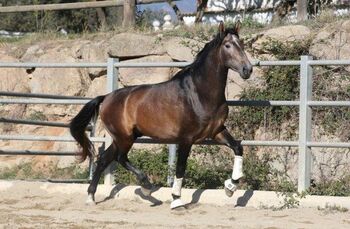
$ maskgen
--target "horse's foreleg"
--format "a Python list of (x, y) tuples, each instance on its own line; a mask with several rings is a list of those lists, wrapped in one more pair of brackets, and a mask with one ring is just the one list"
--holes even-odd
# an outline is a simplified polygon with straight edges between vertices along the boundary
[(187, 161), (191, 148), (192, 145), (186, 145), (180, 144), (177, 153), (178, 155), (176, 167), (176, 177), (175, 177), (172, 189), (172, 194), (173, 200), (171, 204), (171, 209), (174, 209), (179, 207), (184, 206), (184, 205), (181, 200), (181, 191), (182, 187), (183, 179), (187, 165)]
[(98, 183), (103, 172), (111, 162), (117, 158), (117, 153), (116, 148), (113, 143), (112, 145), (108, 147), (106, 151), (105, 151), (99, 155), (97, 162), (97, 166), (94, 172), (93, 177), (88, 188), (88, 198), (86, 202), (87, 204), (91, 205), (95, 204), (95, 199), (94, 195), (95, 195)]
[(226, 129), (221, 132), (215, 136), (215, 140), (230, 147), (234, 152), (235, 156), (234, 157), (234, 163), (233, 168), (232, 175), (231, 179), (226, 180), (225, 183), (225, 187), (226, 195), (230, 197), (234, 194), (233, 193), (237, 188), (239, 181), (239, 180), (243, 175), (243, 148), (240, 141), (236, 141), (230, 134)]
[(147, 176), (140, 170), (132, 165), (132, 163), (128, 160), (126, 152), (122, 154), (120, 154), (118, 158), (118, 162), (125, 168), (135, 174), (141, 186), (141, 190), (142, 192), (145, 196), (149, 196), (151, 193), (152, 185), (149, 180)]

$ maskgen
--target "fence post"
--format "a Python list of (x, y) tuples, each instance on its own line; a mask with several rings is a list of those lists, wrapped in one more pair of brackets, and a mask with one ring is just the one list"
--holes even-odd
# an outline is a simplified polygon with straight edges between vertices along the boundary
[[(108, 58), (107, 63), (107, 88), (107, 93), (109, 93), (117, 89), (118, 87), (118, 69), (114, 67), (114, 64), (119, 61), (118, 59), (110, 58)], [(112, 185), (114, 184), (114, 180), (112, 172), (113, 172), (116, 166), (115, 160), (105, 169), (104, 174), (104, 184), (107, 185)], [(112, 143), (112, 139), (107, 133), (105, 144), (105, 149), (107, 149)]]
[(305, 190), (310, 187), (311, 171), (312, 159), (311, 148), (306, 145), (311, 140), (312, 128), (312, 112), (311, 107), (307, 104), (312, 98), (312, 68), (307, 61), (312, 60), (312, 57), (308, 56), (301, 56), (300, 71), (300, 95), (299, 118), (299, 143), (298, 176), (298, 191), (300, 192)]
[(168, 172), (167, 183), (169, 187), (171, 187), (174, 181), (174, 173), (176, 157), (176, 153), (177, 145), (175, 144), (172, 144), (168, 145), (169, 154), (168, 157), (168, 165), (169, 167)]

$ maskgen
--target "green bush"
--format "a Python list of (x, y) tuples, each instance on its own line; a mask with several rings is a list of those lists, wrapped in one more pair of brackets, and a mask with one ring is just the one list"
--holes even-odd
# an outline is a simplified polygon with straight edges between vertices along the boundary
[(313, 183), (310, 188), (308, 192), (313, 195), (319, 195), (340, 196), (350, 196), (350, 175), (347, 175), (337, 180), (329, 180), (317, 183)]
[(18, 179), (45, 179), (49, 178), (54, 179), (87, 179), (89, 174), (88, 169), (81, 168), (77, 165), (72, 165), (65, 168), (58, 168), (57, 164), (49, 163), (42, 168), (41, 169), (37, 169), (34, 164), (30, 162), (26, 162), (9, 168), (4, 168), (0, 169), (0, 179), (5, 179), (9, 180)]

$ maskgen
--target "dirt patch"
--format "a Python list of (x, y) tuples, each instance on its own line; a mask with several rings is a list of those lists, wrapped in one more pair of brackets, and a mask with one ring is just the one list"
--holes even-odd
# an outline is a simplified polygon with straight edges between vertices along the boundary
[(249, 207), (219, 206), (197, 203), (188, 205), (186, 209), (170, 210), (168, 201), (156, 205), (136, 200), (116, 199), (110, 199), (103, 195), (96, 195), (97, 206), (85, 206), (86, 193), (72, 193), (68, 194), (56, 193), (49, 193), (43, 190), (35, 183), (26, 182), (22, 185), (15, 185), (5, 189), (0, 189), (0, 228), (54, 228), (159, 228), (172, 228), (176, 227), (189, 228), (260, 228), (271, 229), (294, 228), (348, 228), (350, 223), (349, 218), (350, 212), (335, 212), (331, 214), (324, 215), (322, 211), (312, 208), (303, 208), (275, 211), (271, 209), (257, 209)]

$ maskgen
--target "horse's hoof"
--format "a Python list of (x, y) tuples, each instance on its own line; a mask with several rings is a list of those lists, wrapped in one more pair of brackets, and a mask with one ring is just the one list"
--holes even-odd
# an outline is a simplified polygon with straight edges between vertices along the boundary
[(86, 205), (91, 206), (95, 206), (96, 205), (95, 201), (87, 200), (85, 203)]
[(232, 197), (232, 196), (234, 192), (225, 187), (225, 193), (228, 197)]
[(225, 192), (228, 197), (232, 197), (232, 196), (235, 190), (236, 192), (237, 188), (237, 185), (232, 182), (232, 179), (227, 179), (229, 180), (226, 180), (224, 184), (225, 190)]
[(143, 187), (141, 187), (141, 191), (144, 196), (150, 196), (151, 194), (151, 189), (147, 189)]
[(85, 203), (85, 204), (89, 206), (93, 206), (96, 205), (95, 200), (94, 202), (94, 197), (90, 195), (89, 195)]
[(174, 199), (176, 200), (172, 201), (170, 206), (171, 208), (171, 210), (181, 207), (184, 207), (184, 205), (182, 201), (180, 200), (182, 199)]

